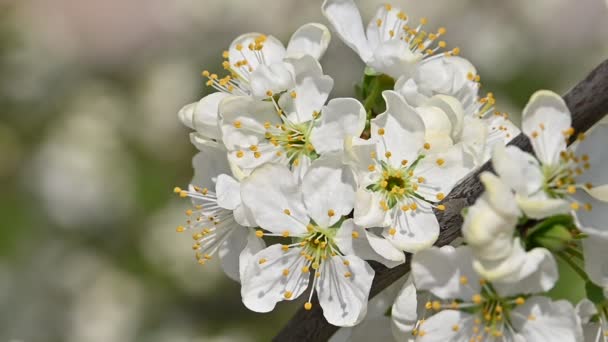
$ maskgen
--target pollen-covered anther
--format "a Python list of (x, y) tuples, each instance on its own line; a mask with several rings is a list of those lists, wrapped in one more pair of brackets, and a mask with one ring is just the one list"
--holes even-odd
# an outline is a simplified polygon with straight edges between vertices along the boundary
[(390, 228), (388, 232), (389, 235), (394, 236), (396, 233), (397, 232), (395, 228)]
[(520, 305), (526, 304), (525, 303), (525, 299), (522, 297), (518, 297), (517, 299), (516, 297), (515, 304)]
[(329, 209), (327, 213), (328, 216), (331, 217), (335, 216), (335, 211), (333, 209)]
[(442, 200), (446, 197), (445, 196), (443, 193), (437, 193), (436, 198), (441, 201)]
[(282, 234), (283, 237), (288, 237), (290, 236), (290, 232), (286, 230), (286, 232), (285, 230)]
[(285, 291), (284, 294), (284, 298), (287, 299), (291, 299), (293, 295), (294, 294), (290, 291)]
[(260, 230), (256, 230), (255, 234), (258, 238), (262, 238), (264, 236), (264, 232)]
[(178, 226), (176, 229), (177, 232), (180, 233), (185, 231), (185, 227), (181, 226)]
[(383, 128), (379, 128), (377, 132), (378, 132), (378, 135), (383, 136), (385, 133), (385, 129)]
[(483, 297), (479, 294), (474, 294), (472, 297), (472, 302), (478, 305), (479, 304), (481, 304), (483, 300)]
[(273, 96), (273, 92), (270, 90), (268, 90), (267, 89), (266, 94), (268, 97), (272, 97)]
[(401, 161), (401, 165), (403, 166), (407, 165), (408, 161), (409, 160), (405, 160), (405, 159)]
[(352, 273), (350, 272), (346, 272), (344, 275), (345, 278), (348, 278), (352, 277)]
[(289, 209), (285, 209), (284, 208), (283, 213), (287, 215), (291, 215), (291, 213)]
[(240, 151), (236, 151), (236, 157), (238, 158), (242, 158), (244, 156), (244, 152), (239, 150)]
[(290, 271), (289, 269), (283, 269), (282, 274), (283, 276), (287, 277), (289, 275)]
[(387, 151), (386, 153), (385, 151), (385, 156), (386, 158), (390, 158), (392, 155), (393, 154), (389, 151)]
[(375, 165), (371, 164), (368, 166), (368, 170), (371, 172), (375, 171), (376, 169)]
[(355, 231), (356, 232), (352, 232), (351, 236), (353, 237), (351, 238), (358, 239), (359, 237), (359, 233)]
[(423, 149), (429, 150), (431, 147), (430, 143), (424, 143), (423, 147), (425, 148)]
[(579, 210), (580, 208), (580, 204), (577, 202), (572, 202), (570, 205), (571, 209), (575, 211)]
[(438, 206), (437, 204), (436, 209), (440, 211), (444, 211), (446, 208), (446, 206), (442, 204), (439, 205)]
[(312, 309), (312, 303), (310, 302), (306, 302), (304, 305), (304, 309), (308, 311)]
[(290, 97), (294, 99), (297, 97), (297, 93), (295, 91), (291, 91), (290, 93)]
[(441, 166), (445, 164), (445, 160), (441, 158), (439, 158), (436, 160), (436, 164), (439, 166)]

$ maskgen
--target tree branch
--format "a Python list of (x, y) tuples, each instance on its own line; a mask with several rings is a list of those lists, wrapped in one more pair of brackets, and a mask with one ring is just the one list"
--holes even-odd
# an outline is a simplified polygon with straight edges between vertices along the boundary
[[(598, 66), (585, 78), (563, 96), (572, 113), (573, 120), (572, 125), (577, 132), (583, 132), (587, 130), (600, 120), (608, 111), (608, 59)], [(446, 211), (437, 213), (441, 229), (440, 235), (436, 245), (441, 246), (448, 244), (460, 235), (460, 230), (463, 220), (461, 213), (462, 209), (473, 204), (483, 190), (483, 186), (479, 181), (478, 176), (481, 172), (491, 170), (490, 161), (481, 167), (478, 171), (461, 182), (446, 198), (443, 202), (446, 206)], [(277, 342), (312, 341), (327, 341), (338, 328), (329, 324), (324, 318), (322, 310), (315, 297), (312, 310), (308, 311), (301, 308), (273, 340)], [(410, 269), (409, 256), (408, 263), (389, 269), (377, 263), (371, 263), (376, 272), (370, 294), (371, 298), (407, 273)], [(527, 151), (531, 151), (531, 145), (526, 135), (520, 134), (509, 143)]]

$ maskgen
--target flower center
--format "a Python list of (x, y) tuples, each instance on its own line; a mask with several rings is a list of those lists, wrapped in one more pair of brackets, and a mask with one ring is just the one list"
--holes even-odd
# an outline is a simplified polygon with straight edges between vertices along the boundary
[[(298, 165), (300, 156), (307, 156), (312, 159), (319, 157), (310, 141), (310, 133), (312, 129), (313, 123), (312, 121), (304, 123), (296, 124), (286, 121), (284, 124), (272, 126), (269, 122), (265, 124), (266, 129), (265, 138), (272, 144), (277, 147), (281, 147), (284, 152), (292, 164), (296, 166)], [(283, 152), (276, 152), (279, 155)]]
[(367, 187), (368, 190), (381, 193), (385, 199), (387, 209), (391, 209), (404, 200), (413, 197), (417, 197), (416, 192), (419, 186), (418, 183), (425, 182), (422, 177), (415, 178), (414, 171), (419, 160), (425, 157), (421, 155), (416, 161), (408, 166), (394, 167), (387, 163), (382, 161), (378, 161), (382, 168), (382, 171), (376, 181)]

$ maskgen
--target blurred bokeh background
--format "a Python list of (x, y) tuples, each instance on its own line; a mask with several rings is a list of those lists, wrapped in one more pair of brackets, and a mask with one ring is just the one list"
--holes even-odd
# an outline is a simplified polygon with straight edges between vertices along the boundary
[[(175, 185), (185, 186), (192, 174), (190, 159), (196, 151), (189, 143), (187, 130), (179, 125), (176, 114), (180, 107), (207, 94), (199, 72), (204, 69), (220, 71), (221, 53), (235, 36), (248, 31), (266, 32), (286, 42), (294, 29), (309, 21), (325, 22), (320, 10), (321, 1), (219, 0), (103, 0), (0, 0), (0, 341), (80, 341), (268, 341), (299, 305), (281, 304), (273, 314), (250, 313), (240, 302), (239, 286), (226, 278), (215, 262), (200, 267), (194, 260), (189, 236), (175, 234), (175, 227), (183, 222), (187, 203), (171, 194)], [(534, 90), (545, 87), (562, 93), (608, 55), (608, 9), (605, 0), (450, 0), (430, 1), (408, 0), (393, 2), (415, 18), (428, 17), (431, 27), (447, 26), (449, 45), (456, 46), (479, 68), (484, 90), (495, 92), (499, 108), (516, 116)], [(333, 96), (351, 96), (364, 68), (356, 56), (336, 36), (322, 63), (326, 72), (337, 80)], [(369, 18), (380, 1), (358, 1), (365, 17)]]

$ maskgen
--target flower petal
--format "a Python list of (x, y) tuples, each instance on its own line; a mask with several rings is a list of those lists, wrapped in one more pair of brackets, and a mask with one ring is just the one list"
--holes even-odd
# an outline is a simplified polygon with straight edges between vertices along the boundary
[(320, 120), (316, 122), (311, 134), (311, 142), (318, 153), (323, 154), (328, 152), (339, 151), (343, 150), (344, 143), (344, 139), (349, 136), (359, 137), (365, 127), (366, 114), (365, 110), (359, 101), (351, 98), (337, 98), (331, 100), (323, 109)]
[[(444, 310), (425, 320), (419, 327), (419, 331), (424, 331), (424, 333), (415, 340), (418, 342), (436, 342), (455, 341), (462, 342), (469, 341), (469, 337), (477, 335), (473, 333), (474, 319), (472, 315), (465, 312), (453, 310)], [(458, 326), (458, 329), (454, 329), (453, 326)]]
[[(400, 20), (398, 16), (400, 12), (402, 12), (400, 8), (392, 6), (388, 7), (385, 5), (379, 5), (374, 15), (369, 22), (366, 30), (366, 34), (372, 51), (376, 49), (382, 42), (393, 39), (398, 40), (402, 32), (401, 32), (404, 22)], [(393, 31), (392, 37), (391, 35), (391, 31)], [(403, 41), (402, 44), (406, 45)]]
[(225, 174), (222, 174), (218, 176), (216, 183), (216, 191), (217, 201), (218, 205), (226, 209), (233, 210), (241, 204), (240, 191), (240, 183), (230, 176)]
[(200, 152), (195, 155), (192, 160), (192, 163), (194, 171), (194, 176), (190, 184), (205, 188), (214, 189), (217, 178), (220, 174), (230, 174), (230, 168), (225, 150), (208, 146), (201, 146)]
[(364, 260), (373, 260), (381, 263), (387, 267), (392, 268), (404, 263), (406, 259), (405, 254), (396, 248), (384, 238), (378, 236), (374, 233), (354, 224), (353, 219), (348, 219), (342, 223), (341, 227), (336, 236), (337, 243), (341, 251), (345, 254), (353, 254), (358, 256)]
[(286, 166), (275, 164), (267, 164), (255, 170), (255, 171), (241, 183), (241, 195), (244, 205), (250, 210), (260, 227), (275, 233), (301, 234), (306, 232), (306, 226), (309, 220), (302, 198), (301, 190), (293, 175)]
[(540, 219), (559, 214), (569, 213), (570, 209), (569, 202), (563, 199), (540, 198), (534, 198), (516, 195), (516, 200), (519, 206), (526, 216), (535, 219)]
[(584, 189), (593, 197), (601, 201), (608, 202), (608, 171), (608, 149), (604, 148), (608, 145), (608, 122), (598, 124), (586, 133), (586, 138), (578, 143), (575, 150), (577, 155), (581, 157), (585, 156), (589, 158), (588, 162), (589, 168), (576, 178), (578, 183), (590, 183), (594, 186), (590, 189)]
[(431, 144), (430, 154), (436, 151), (443, 151), (451, 147), (454, 143), (451, 137), (452, 129), (453, 129), (451, 121), (445, 112), (440, 108), (432, 106), (422, 106), (416, 108), (416, 111), (419, 115), (424, 123), (426, 129), (425, 132), (425, 141)]
[(302, 181), (302, 189), (303, 199), (309, 215), (319, 227), (328, 228), (340, 220), (342, 216), (348, 215), (352, 211), (354, 204), (356, 187), (355, 176), (349, 166), (342, 164), (340, 156), (330, 154), (313, 161)]
[(436, 217), (428, 203), (421, 201), (417, 201), (417, 209), (404, 212), (399, 207), (395, 207), (392, 211), (393, 218), (392, 227), (386, 227), (382, 235), (394, 246), (403, 251), (414, 253), (430, 247), (436, 242), (439, 235), (439, 224)]
[(565, 300), (553, 301), (546, 297), (536, 296), (526, 300), (526, 303), (515, 308), (511, 313), (513, 328), (525, 337), (525, 341), (556, 341), (573, 342), (582, 340), (582, 332), (573, 308), (571, 304)]
[[(371, 133), (373, 139), (379, 141), (377, 145), (379, 156), (385, 156), (385, 152), (391, 152), (391, 156), (389, 160), (390, 164), (396, 167), (401, 167), (402, 160), (412, 161), (416, 159), (424, 143), (425, 125), (414, 109), (406, 103), (402, 96), (393, 91), (384, 91), (382, 95), (386, 103), (387, 108), (385, 112), (379, 115), (371, 121)], [(381, 128), (385, 133), (379, 134)]]
[(247, 241), (245, 246), (242, 250), (239, 255), (239, 268), (240, 282), (242, 283), (250, 278), (248, 271), (253, 270), (253, 268), (249, 268), (249, 265), (254, 255), (266, 248), (265, 243), (263, 239), (257, 237), (254, 230), (250, 229), (247, 232)]
[(492, 164), (497, 173), (503, 181), (518, 193), (524, 196), (529, 196), (542, 190), (543, 176), (541, 172), (541, 168), (537, 160), (530, 154), (523, 151), (517, 147), (513, 146), (504, 146), (497, 144), (494, 149), (492, 159)]
[(348, 256), (334, 256), (323, 262), (320, 270), (321, 275), (316, 285), (316, 289), (320, 304), (323, 309), (324, 316), (330, 324), (338, 326), (353, 326), (362, 321), (367, 311), (367, 306), (368, 298), (374, 276), (374, 270), (364, 261), (356, 256), (350, 255)]
[[(266, 36), (266, 40), (263, 44), (263, 48), (259, 51), (250, 49), (249, 46), (255, 43), (256, 38), (263, 36), (261, 33), (246, 33), (236, 38), (231, 44), (229, 48), (229, 62), (232, 68), (239, 77), (248, 81), (251, 72), (257, 69), (259, 65), (277, 63), (282, 61), (285, 56), (286, 51), (282, 43), (276, 38), (272, 36)], [(243, 61), (247, 62), (245, 66), (236, 67), (237, 62)], [(265, 63), (261, 63), (259, 56), (260, 53), (263, 54)]]
[[(501, 279), (501, 281), (497, 281), (493, 284), (499, 294), (504, 297), (514, 296), (524, 294), (542, 293), (552, 289), (559, 276), (556, 262), (551, 252), (544, 248), (535, 248), (525, 254), (525, 261), (516, 274), (512, 274), (510, 277)], [(519, 241), (514, 242), (519, 244)]]
[(474, 164), (465, 164), (465, 155), (460, 145), (456, 145), (444, 151), (427, 155), (419, 162), (414, 171), (416, 177), (423, 177), (424, 181), (418, 184), (419, 189), (415, 192), (430, 201), (437, 202), (442, 198), (441, 194), (446, 197), (458, 183), (468, 174), (473, 170)]
[(372, 52), (364, 32), (363, 25), (360, 13), (356, 5), (353, 0), (324, 0), (322, 7), (322, 11), (324, 15), (328, 20), (338, 35), (343, 41), (348, 46), (356, 52), (364, 62), (371, 60), (372, 56)]
[(298, 58), (304, 55), (309, 55), (318, 60), (323, 56), (331, 40), (331, 34), (326, 26), (318, 23), (307, 23), (296, 30), (296, 31), (291, 37), (286, 50), (286, 57), (291, 58)]
[(533, 94), (523, 111), (522, 118), (522, 130), (530, 139), (536, 155), (541, 162), (546, 165), (557, 165), (560, 158), (560, 152), (566, 150), (566, 142), (563, 133), (571, 127), (571, 114), (564, 100), (558, 95), (550, 91), (542, 90)]
[(383, 42), (378, 47), (373, 50), (373, 59), (368, 63), (374, 70), (388, 75), (394, 78), (398, 78), (402, 75), (412, 73), (417, 65), (422, 60), (423, 55), (417, 52), (415, 53), (409, 49), (409, 45), (398, 39), (395, 39)]
[(395, 341), (403, 341), (405, 336), (411, 336), (412, 331), (415, 329), (418, 318), (418, 310), (419, 304), (417, 300), (417, 292), (411, 276), (408, 276), (406, 282), (394, 301), (391, 312), (391, 326)]
[(239, 256), (247, 244), (248, 230), (243, 227), (235, 227), (230, 235), (220, 246), (218, 252), (222, 267), (226, 275), (234, 281), (240, 282), (240, 275)]
[(608, 247), (608, 237), (597, 235), (591, 235), (582, 241), (585, 263), (585, 270), (592, 282), (604, 288), (608, 288), (608, 260), (606, 257), (606, 250)]
[(277, 302), (284, 300), (291, 300), (295, 299), (305, 291), (309, 284), (309, 273), (302, 272), (302, 268), (307, 264), (307, 260), (300, 255), (301, 248), (293, 248), (287, 251), (282, 251), (282, 245), (275, 244), (255, 254), (249, 261), (246, 273), (248, 277), (243, 280), (241, 291), (242, 300), (246, 307), (255, 312), (268, 312), (273, 310)]
[(277, 63), (266, 65), (259, 65), (250, 75), (250, 84), (253, 96), (260, 98), (268, 98), (267, 92), (278, 93), (286, 90), (291, 89), (295, 86), (295, 80), (294, 71), (291, 65), (282, 61)]
[(461, 299), (465, 301), (470, 301), (473, 295), (479, 293), (481, 286), (479, 283), (479, 277), (472, 267), (473, 256), (470, 248), (465, 246), (456, 248), (449, 246), (444, 246), (440, 248), (433, 247), (422, 251), (414, 255), (411, 268), (414, 281), (418, 290), (427, 290), (442, 299)]
[(376, 192), (370, 192), (363, 188), (357, 189), (354, 210), (354, 222), (358, 225), (365, 227), (372, 227), (379, 226), (383, 227), (391, 224), (389, 213), (380, 207), (380, 203), (383, 199), (382, 195)]

